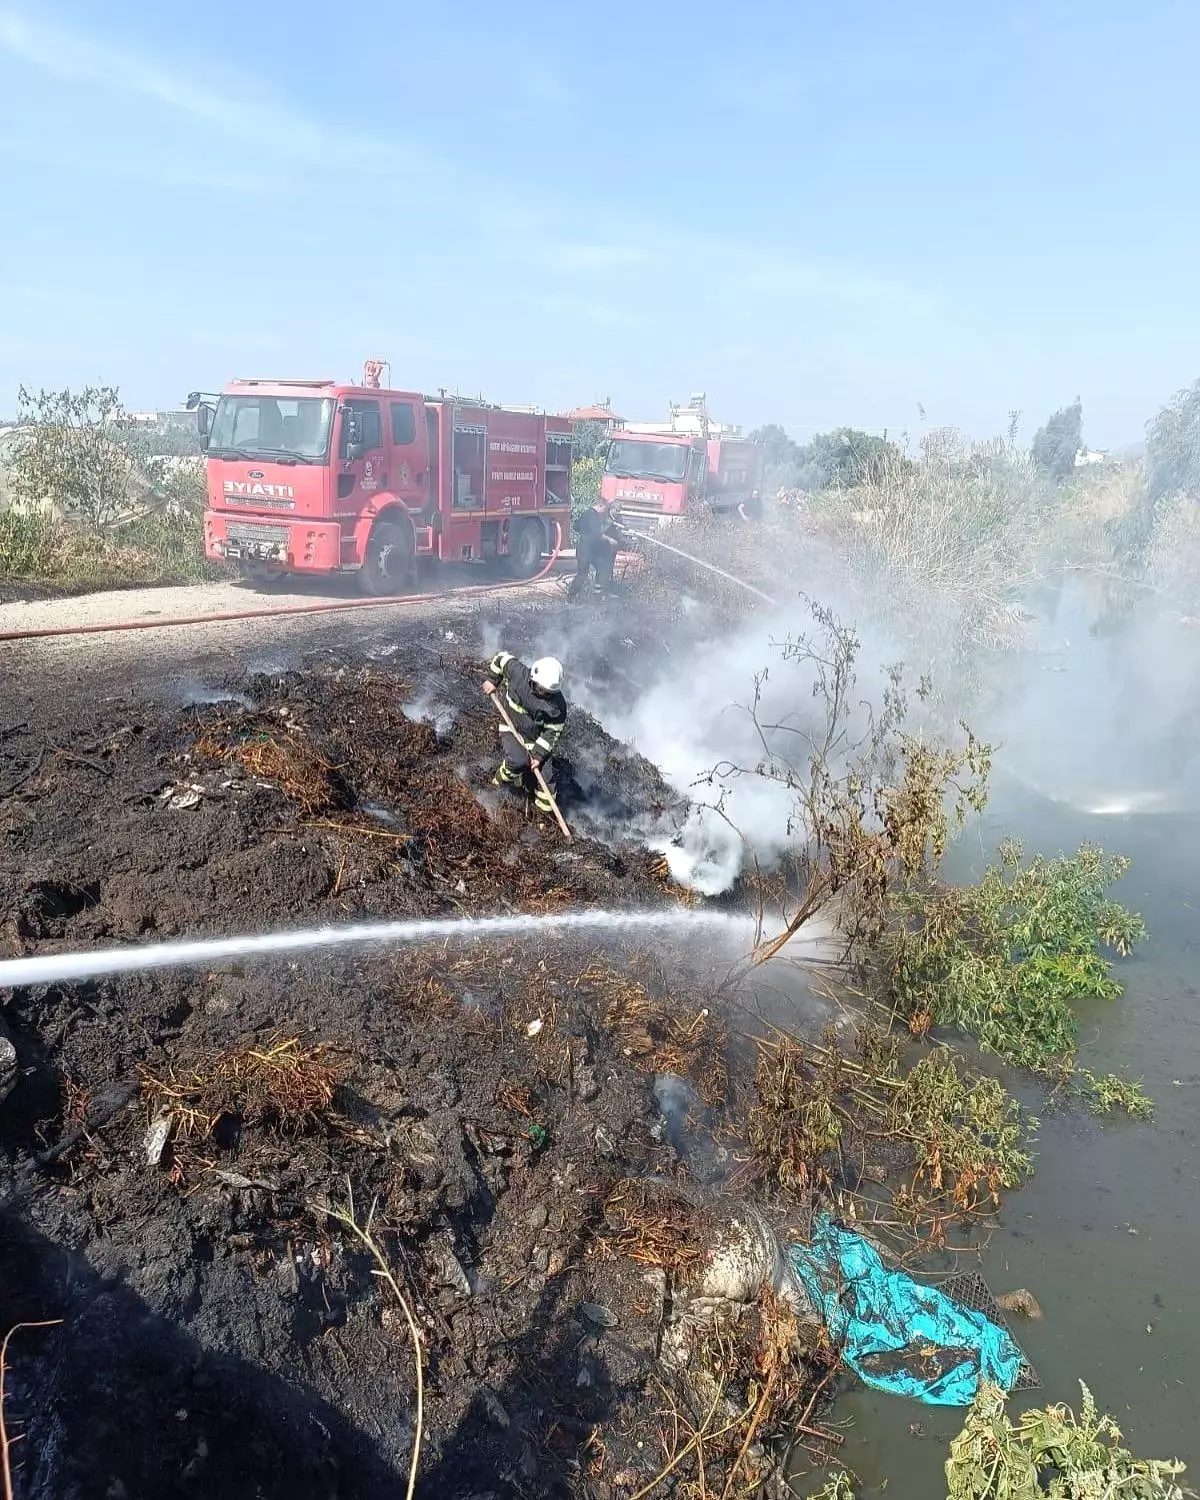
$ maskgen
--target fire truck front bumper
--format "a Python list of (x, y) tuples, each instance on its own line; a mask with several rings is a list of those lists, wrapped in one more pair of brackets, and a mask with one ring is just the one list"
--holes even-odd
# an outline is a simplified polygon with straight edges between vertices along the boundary
[(335, 523), (284, 520), (275, 515), (265, 518), (225, 515), (210, 511), (205, 518), (205, 554), (212, 561), (245, 561), (291, 571), (330, 572), (342, 567), (342, 539), (340, 527)]
[(617, 502), (617, 518), (623, 527), (633, 533), (653, 533), (664, 527), (668, 527), (679, 519), (678, 515), (646, 506), (641, 507), (625, 502)]

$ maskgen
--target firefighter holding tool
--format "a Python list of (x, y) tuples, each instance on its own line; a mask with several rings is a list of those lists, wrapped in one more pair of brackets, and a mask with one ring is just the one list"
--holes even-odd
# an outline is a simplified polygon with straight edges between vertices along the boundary
[[(553, 755), (566, 725), (567, 705), (561, 689), (564, 673), (562, 663), (554, 657), (539, 658), (530, 667), (511, 653), (501, 650), (492, 659), (482, 688), (504, 711), (499, 729), (502, 759), (492, 784), (515, 791), (527, 790), (530, 776), (534, 782), (534, 803), (539, 812), (559, 817), (554, 800), (555, 778)], [(505, 714), (512, 729), (503, 723)]]

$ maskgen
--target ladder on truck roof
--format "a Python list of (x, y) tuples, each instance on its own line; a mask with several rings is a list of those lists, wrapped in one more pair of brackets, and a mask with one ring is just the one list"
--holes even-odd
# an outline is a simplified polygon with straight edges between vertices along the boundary
[(318, 389), (332, 386), (337, 383), (331, 379), (318, 380), (290, 379), (281, 379), (261, 377), (234, 380), (233, 384), (251, 386), (266, 385), (307, 389)]

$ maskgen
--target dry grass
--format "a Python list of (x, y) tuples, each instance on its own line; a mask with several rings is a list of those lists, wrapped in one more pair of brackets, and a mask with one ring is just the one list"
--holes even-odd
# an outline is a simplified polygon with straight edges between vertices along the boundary
[(795, 1195), (804, 1195), (811, 1189), (829, 1189), (832, 1181), (832, 1157), (838, 1150), (844, 1123), (836, 1105), (839, 1078), (815, 1067), (806, 1047), (788, 1037), (775, 1044), (760, 1044), (755, 1076), (755, 1099), (746, 1120), (746, 1141), (750, 1154), (750, 1171), (755, 1181)]
[(627, 973), (602, 964), (593, 964), (581, 974), (577, 983), (600, 995), (604, 1003), (603, 1023), (620, 1052), (637, 1070), (655, 1075), (673, 1074), (693, 1082), (705, 1103), (718, 1106), (725, 1100), (728, 1084), (724, 1053), (726, 1033), (707, 1007), (674, 1010), (670, 997), (657, 997)]
[(232, 737), (215, 729), (200, 737), (193, 750), (202, 759), (236, 765), (256, 779), (273, 783), (308, 816), (318, 816), (346, 806), (345, 794), (337, 779), (335, 768), (294, 733), (280, 737), (271, 731), (260, 730), (249, 737)]
[(894, 599), (934, 599), (980, 631), (1007, 618), (1009, 601), (1043, 573), (1045, 549), (1060, 499), (1055, 487), (1024, 453), (1005, 440), (972, 443), (950, 429), (931, 432), (922, 440), (918, 462), (901, 457), (883, 465), (871, 481), (846, 492), (831, 491), (819, 497), (852, 549), (852, 562), (867, 583), (881, 584)]
[(811, 1348), (805, 1344), (794, 1311), (767, 1288), (751, 1309), (732, 1309), (714, 1321), (697, 1353), (698, 1364), (719, 1391), (744, 1390), (747, 1403), (735, 1422), (701, 1444), (697, 1494), (722, 1498), (758, 1495), (771, 1462), (767, 1455), (751, 1452), (760, 1436), (786, 1432), (807, 1446), (816, 1445), (814, 1456), (824, 1462), (843, 1441), (839, 1435), (808, 1425), (820, 1396), (838, 1367), (838, 1356), (826, 1346)]
[(262, 1042), (249, 1044), (211, 1055), (183, 1072), (172, 1068), (161, 1076), (144, 1069), (142, 1076), (142, 1093), (156, 1114), (169, 1113), (172, 1118), (176, 1160), (209, 1139), (222, 1119), (296, 1135), (312, 1130), (332, 1104), (340, 1074), (322, 1045), (304, 1047), (298, 1037), (276, 1033)]
[(704, 1212), (668, 1188), (633, 1180), (620, 1182), (606, 1197), (604, 1205), (605, 1220), (610, 1232), (602, 1242), (608, 1253), (629, 1258), (637, 1264), (681, 1275), (685, 1278), (706, 1259), (711, 1236), (711, 1222)]

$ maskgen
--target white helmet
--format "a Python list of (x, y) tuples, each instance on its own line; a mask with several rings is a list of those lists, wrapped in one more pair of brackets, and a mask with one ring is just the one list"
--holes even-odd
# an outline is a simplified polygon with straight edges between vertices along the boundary
[(535, 661), (530, 668), (531, 679), (536, 688), (545, 693), (557, 691), (561, 686), (564, 675), (562, 663), (554, 657), (544, 657)]

